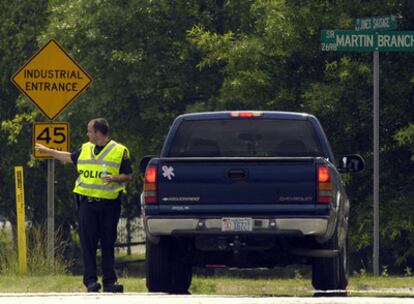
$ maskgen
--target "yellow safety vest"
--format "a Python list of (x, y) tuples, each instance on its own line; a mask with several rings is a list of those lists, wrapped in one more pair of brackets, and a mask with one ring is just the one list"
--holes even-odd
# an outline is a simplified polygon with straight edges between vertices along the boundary
[(77, 169), (79, 176), (76, 182), (73, 192), (81, 195), (104, 199), (115, 199), (119, 196), (119, 192), (126, 193), (126, 187), (125, 183), (115, 183), (117, 182), (104, 183), (101, 179), (104, 164), (106, 167), (107, 174), (115, 176), (119, 174), (120, 167), (125, 150), (129, 156), (129, 152), (126, 147), (111, 140), (96, 156), (94, 152), (95, 145), (89, 142), (82, 145), (81, 151), (77, 163)]

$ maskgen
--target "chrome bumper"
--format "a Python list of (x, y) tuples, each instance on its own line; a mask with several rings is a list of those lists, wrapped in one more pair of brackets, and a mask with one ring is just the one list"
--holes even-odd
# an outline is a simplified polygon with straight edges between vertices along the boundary
[[(222, 232), (222, 219), (220, 218), (157, 218), (148, 217), (144, 219), (146, 232), (152, 236), (170, 235), (177, 234), (184, 234), (188, 235), (195, 234), (203, 234), (240, 233), (238, 232)], [(303, 235), (312, 235), (319, 236), (323, 235), (327, 232), (328, 222), (327, 218), (253, 218), (254, 223), (252, 231), (240, 232), (244, 234), (274, 234), (276, 235), (297, 233)]]

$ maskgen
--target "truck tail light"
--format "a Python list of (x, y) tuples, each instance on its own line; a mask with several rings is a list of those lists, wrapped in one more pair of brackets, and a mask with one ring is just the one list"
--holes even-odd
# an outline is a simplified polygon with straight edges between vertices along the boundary
[(324, 165), (318, 165), (317, 170), (317, 203), (331, 203), (332, 201), (332, 194), (333, 188), (330, 177), (330, 172), (328, 166)]
[(263, 112), (255, 111), (248, 111), (250, 112), (244, 111), (232, 111), (234, 112), (229, 112), (229, 117), (234, 118), (246, 118), (261, 117), (263, 116)]
[(144, 203), (146, 204), (150, 204), (157, 203), (157, 183), (156, 185), (157, 177), (157, 166), (148, 166), (145, 172), (144, 185)]

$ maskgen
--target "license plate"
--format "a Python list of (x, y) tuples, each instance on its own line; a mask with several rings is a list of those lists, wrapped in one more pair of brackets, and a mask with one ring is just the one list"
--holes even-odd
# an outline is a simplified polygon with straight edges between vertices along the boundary
[(222, 231), (232, 231), (239, 232), (248, 231), (252, 231), (253, 223), (253, 222), (252, 218), (222, 218)]

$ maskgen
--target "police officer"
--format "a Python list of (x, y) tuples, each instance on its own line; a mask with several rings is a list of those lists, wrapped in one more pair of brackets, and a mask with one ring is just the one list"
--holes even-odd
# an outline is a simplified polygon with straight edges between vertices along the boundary
[(112, 140), (109, 135), (109, 124), (104, 118), (97, 118), (89, 121), (87, 135), (90, 141), (83, 144), (81, 148), (71, 153), (48, 148), (40, 144), (34, 145), (38, 151), (46, 153), (59, 160), (75, 164), (79, 175), (73, 191), (76, 195), (79, 209), (79, 231), (83, 256), (84, 271), (83, 282), (89, 292), (97, 292), (102, 288), (97, 279), (96, 262), (96, 254), (98, 241), (100, 242), (102, 255), (103, 292), (123, 292), (123, 285), (118, 283), (114, 267), (114, 245), (117, 235), (117, 225), (119, 220), (121, 208), (121, 195), (126, 192), (126, 183), (132, 179), (132, 171), (129, 151), (126, 147)]

